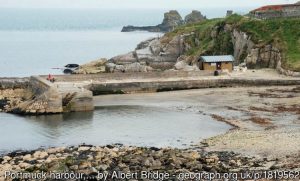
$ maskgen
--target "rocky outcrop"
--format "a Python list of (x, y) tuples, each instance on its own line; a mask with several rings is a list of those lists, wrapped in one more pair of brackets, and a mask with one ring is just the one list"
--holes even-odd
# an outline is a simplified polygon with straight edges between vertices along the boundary
[(195, 58), (186, 56), (185, 55), (181, 55), (183, 56), (180, 56), (177, 60), (176, 64), (174, 66), (175, 70), (190, 71), (199, 71), (199, 66)]
[(228, 27), (227, 30), (232, 32), (232, 39), (234, 50), (233, 54), (235, 58), (236, 62), (235, 62), (237, 65), (244, 62), (245, 59), (252, 50), (255, 44), (254, 43), (251, 39), (246, 33), (238, 31), (238, 30)]
[(173, 30), (174, 28), (183, 24), (184, 23), (180, 14), (175, 10), (172, 10), (164, 14), (164, 18), (162, 23), (159, 25), (160, 29), (164, 32), (168, 32)]
[(151, 67), (144, 65), (142, 65), (138, 62), (134, 62), (136, 63), (132, 63), (123, 65), (119, 65), (112, 63), (110, 63), (106, 64), (106, 72), (112, 73), (117, 72), (149, 72), (153, 70)]
[(257, 47), (253, 48), (248, 54), (245, 60), (245, 62), (249, 68), (271, 68), (276, 69), (277, 67), (278, 62), (281, 61), (281, 54), (279, 50), (271, 45), (264, 45), (266, 46)]
[(178, 57), (182, 54), (183, 50), (183, 42), (181, 36), (175, 36), (171, 41), (164, 45), (159, 38), (152, 38), (148, 40), (144, 41), (137, 45), (137, 48), (133, 51), (126, 54), (117, 56), (110, 59), (108, 64), (106, 65), (108, 73), (109, 72), (119, 71), (124, 72), (146, 72), (151, 71), (154, 69), (165, 70), (174, 68), (176, 62)]
[[(126, 54), (117, 56), (110, 59), (106, 65), (106, 72), (146, 72), (160, 70), (170, 70), (191, 71), (198, 70), (198, 60), (200, 55), (233, 55), (235, 59), (234, 65), (238, 65), (242, 63), (246, 64), (248, 68), (276, 68), (285, 74), (291, 74), (291, 71), (283, 71), (278, 68), (278, 63), (282, 61), (283, 57), (280, 49), (271, 43), (255, 42), (252, 39), (250, 35), (240, 30), (237, 25), (229, 21), (222, 21), (213, 25), (209, 24), (204, 30), (200, 32), (196, 29), (190, 28), (192, 31), (173, 34), (167, 34), (160, 38), (154, 38), (144, 41), (137, 45), (136, 49)], [(194, 11), (184, 19), (187, 21), (197, 21), (204, 18), (200, 12)], [(166, 16), (163, 24), (168, 24), (168, 23), (172, 16)], [(178, 19), (177, 15), (174, 16)]]
[(268, 68), (277, 69), (279, 73), (289, 76), (291, 76), (300, 77), (300, 73), (299, 72), (295, 72), (283, 69), (281, 64), (282, 60), (282, 55), (280, 50), (276, 47), (271, 44), (263, 45), (256, 44), (252, 41), (250, 36), (249, 36), (245, 33), (234, 29), (232, 32), (232, 38), (234, 46), (234, 56), (237, 62), (235, 63), (239, 64), (242, 63), (246, 63), (247, 67), (252, 69), (257, 68)]
[(277, 67), (278, 62), (281, 61), (281, 54), (279, 50), (271, 44), (263, 45), (256, 44), (252, 41), (250, 36), (243, 32), (237, 31), (239, 30), (234, 29), (232, 33), (232, 37), (234, 46), (234, 56), (237, 62), (235, 63), (239, 64), (245, 62), (248, 68), (271, 68), (276, 69)]
[(81, 65), (78, 70), (76, 70), (72, 73), (77, 74), (92, 74), (101, 73), (105, 72), (105, 64), (107, 63), (107, 59), (104, 58), (90, 62), (86, 64)]
[(224, 25), (227, 26), (227, 31), (230, 31), (232, 35), (232, 41), (234, 49), (233, 53), (236, 61), (235, 64), (238, 65), (241, 63), (245, 63), (249, 69), (269, 68), (276, 69), (279, 73), (288, 76), (300, 77), (300, 72), (296, 72), (284, 69), (281, 63), (283, 59), (282, 54), (279, 48), (278, 48), (272, 44), (263, 44), (255, 43), (251, 40), (251, 36), (247, 35), (247, 33), (234, 29), (228, 25)]
[(200, 22), (206, 19), (206, 17), (202, 15), (200, 11), (194, 10), (192, 12), (185, 17), (185, 23), (189, 24), (190, 23), (195, 23)]
[(143, 27), (131, 26), (133, 25), (123, 27), (121, 31), (123, 32), (140, 31), (159, 32), (167, 32), (171, 31), (178, 26), (185, 24), (182, 18), (179, 13), (175, 10), (171, 10), (171, 11), (165, 13), (164, 16), (163, 22), (161, 24), (154, 26), (141, 26)]
[(290, 71), (292, 70), (287, 70), (283, 68), (282, 69), (281, 62), (282, 61), (278, 61), (277, 66), (276, 68), (279, 73), (287, 76), (298, 77), (300, 77), (300, 72)]

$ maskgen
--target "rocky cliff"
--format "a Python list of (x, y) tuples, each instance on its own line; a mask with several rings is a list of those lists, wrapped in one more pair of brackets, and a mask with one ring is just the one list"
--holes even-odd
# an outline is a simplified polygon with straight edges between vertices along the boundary
[[(240, 63), (244, 63), (250, 68), (273, 68), (290, 75), (299, 75), (300, 67), (300, 49), (297, 42), (299, 42), (300, 35), (297, 31), (300, 19), (288, 19), (268, 21), (263, 21), (251, 19), (237, 15), (233, 15), (224, 19), (213, 19), (180, 27), (162, 37), (160, 41), (163, 44), (168, 44), (175, 37), (180, 37), (181, 39), (178, 45), (181, 49), (177, 63), (182, 61), (187, 62), (188, 65), (195, 65), (200, 55), (219, 55), (230, 54), (235, 56), (235, 65), (239, 65)], [(291, 70), (289, 71), (284, 71), (284, 69)]]
[(186, 16), (184, 20), (186, 24), (200, 22), (206, 19), (206, 17), (202, 15), (200, 11), (195, 10), (194, 9), (191, 13)]
[(128, 53), (124, 55), (120, 55), (112, 58), (109, 60), (110, 64), (107, 64), (107, 70), (110, 72), (118, 71), (125, 72), (142, 72), (153, 71), (154, 69), (158, 70), (163, 70), (172, 69), (177, 59), (183, 52), (182, 46), (183, 44), (183, 40), (181, 36), (175, 36), (166, 44), (162, 44), (160, 38), (154, 38), (141, 42), (134, 51)]
[(190, 14), (185, 17), (185, 20), (183, 20), (180, 14), (175, 10), (170, 10), (172, 11), (167, 12), (164, 14), (164, 18), (161, 24), (154, 26), (141, 26), (141, 27), (129, 25), (130, 26), (124, 26), (121, 31), (123, 32), (140, 31), (159, 32), (169, 32), (173, 30), (177, 27), (184, 24), (189, 23), (193, 23), (202, 21), (206, 19), (206, 17), (201, 14), (201, 12), (195, 10)]
[[(163, 70), (182, 70), (186, 71), (195, 70), (199, 70), (198, 60), (201, 55), (233, 55), (235, 58), (235, 65), (246, 64), (248, 68), (272, 68), (277, 69), (282, 73), (289, 75), (294, 75), (299, 76), (300, 66), (300, 50), (297, 45), (300, 36), (298, 32), (291, 33), (289, 27), (293, 27), (293, 31), (299, 20), (265, 21), (255, 20), (236, 15), (233, 15), (223, 19), (213, 19), (184, 25), (176, 28), (174, 31), (167, 33), (161, 38), (154, 38), (144, 41), (137, 45), (136, 49), (126, 54), (116, 56), (108, 60), (105, 64), (105, 72), (145, 72)], [(286, 26), (281, 25), (286, 23)], [(193, 14), (200, 14), (195, 12)]]

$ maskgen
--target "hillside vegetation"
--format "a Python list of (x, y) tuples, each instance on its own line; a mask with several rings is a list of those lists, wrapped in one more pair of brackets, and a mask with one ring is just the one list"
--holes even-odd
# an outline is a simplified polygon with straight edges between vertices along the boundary
[[(194, 33), (193, 37), (188, 35), (185, 41), (191, 46), (184, 54), (194, 56), (204, 55), (233, 54), (234, 50), (231, 36), (232, 34), (231, 30), (226, 30), (226, 26), (232, 29), (236, 29), (246, 33), (251, 36), (251, 40), (256, 44), (263, 45), (271, 44), (280, 50), (283, 58), (283, 67), (295, 71), (300, 71), (300, 18), (261, 20), (253, 19), (237, 15), (233, 15), (226, 18), (207, 20), (199, 23), (184, 25), (167, 34), (163, 37), (162, 41), (166, 42), (176, 35), (183, 34)], [(244, 58), (248, 55), (244, 55)]]

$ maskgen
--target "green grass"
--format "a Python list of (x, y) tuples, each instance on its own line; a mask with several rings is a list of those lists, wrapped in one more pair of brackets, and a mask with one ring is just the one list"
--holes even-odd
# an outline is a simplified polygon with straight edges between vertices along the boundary
[[(300, 71), (300, 18), (262, 20), (253, 19), (237, 15), (233, 15), (227, 18), (207, 20), (199, 23), (186, 25), (179, 27), (172, 32), (168, 33), (163, 37), (163, 41), (167, 43), (169, 41), (176, 35), (194, 32), (194, 36), (189, 36), (186, 40), (192, 48), (185, 54), (192, 56), (198, 56), (202, 54), (233, 54), (233, 50), (230, 33), (226, 33), (223, 29), (225, 24), (228, 24), (235, 28), (244, 32), (251, 36), (251, 40), (255, 43), (261, 45), (271, 44), (278, 48), (282, 52), (283, 66), (291, 70)], [(211, 36), (213, 32), (218, 32), (216, 37)], [(195, 43), (195, 39), (199, 39), (200, 44)]]

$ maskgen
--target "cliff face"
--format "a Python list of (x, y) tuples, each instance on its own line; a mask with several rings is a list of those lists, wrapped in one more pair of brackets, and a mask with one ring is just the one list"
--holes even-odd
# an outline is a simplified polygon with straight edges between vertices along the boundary
[(281, 62), (281, 54), (278, 48), (274, 47), (272, 44), (262, 45), (256, 44), (252, 41), (250, 36), (249, 36), (245, 33), (234, 29), (232, 32), (232, 39), (234, 47), (234, 53), (233, 53), (236, 60), (236, 64), (240, 63), (245, 62), (248, 68), (273, 68), (273, 69), (277, 68), (278, 62)]
[[(146, 72), (158, 70), (167, 70), (171, 69), (188, 71), (191, 70), (199, 70), (198, 60), (201, 55), (232, 55), (236, 58), (234, 64), (238, 65), (242, 63), (246, 64), (248, 68), (272, 68), (277, 69), (282, 73), (289, 75), (299, 75), (295, 71), (300, 71), (300, 50), (298, 44), (300, 35), (295, 26), (300, 25), (299, 20), (265, 21), (253, 20), (241, 16), (233, 15), (224, 19), (218, 19), (206, 20), (198, 23), (194, 23), (181, 26), (159, 38), (154, 38), (144, 41), (137, 45), (136, 49), (126, 54), (117, 56), (109, 59), (105, 65), (106, 72)], [(297, 32), (289, 32), (294, 30)]]
[(200, 55), (219, 55), (230, 54), (236, 58), (235, 64), (246, 63), (249, 68), (280, 68), (282, 65), (282, 68), (294, 71), (300, 71), (300, 49), (298, 45), (299, 43), (300, 35), (297, 29), (300, 23), (300, 19), (293, 19), (271, 20), (266, 21), (251, 19), (236, 15), (234, 15), (223, 19), (217, 19), (207, 20), (199, 23), (183, 26), (178, 28), (172, 32), (166, 34), (161, 41), (164, 43), (168, 43), (172, 37), (180, 35), (186, 35), (183, 40), (183, 55), (197, 59)]

